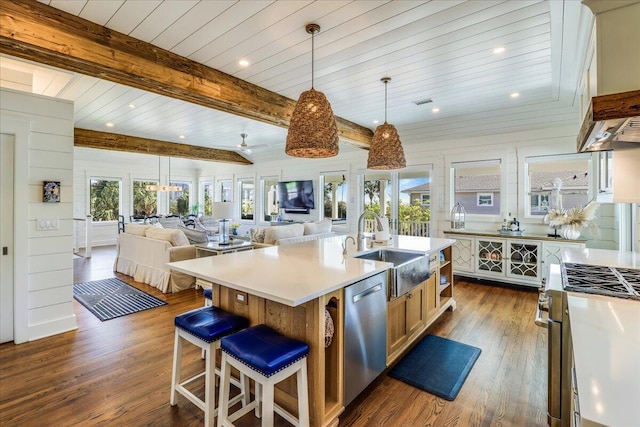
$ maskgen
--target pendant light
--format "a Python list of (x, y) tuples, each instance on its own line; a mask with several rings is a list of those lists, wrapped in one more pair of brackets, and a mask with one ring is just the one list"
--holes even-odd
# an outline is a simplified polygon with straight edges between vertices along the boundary
[[(157, 185), (146, 185), (145, 188), (147, 191), (170, 192), (182, 192), (183, 188), (180, 186), (164, 185), (160, 185), (160, 167), (161, 159), (158, 155), (158, 159), (159, 165), (158, 170), (159, 176)], [(170, 175), (170, 156), (169, 158), (169, 169), (168, 167), (169, 175), (169, 185), (171, 180)]]
[(337, 155), (339, 150), (339, 140), (336, 122), (331, 106), (323, 93), (315, 90), (313, 86), (314, 76), (314, 35), (321, 30), (319, 25), (313, 23), (306, 25), (306, 32), (312, 35), (312, 80), (311, 89), (302, 93), (293, 111), (287, 136), (285, 151), (289, 156), (308, 158), (325, 158)]
[(400, 169), (406, 167), (406, 162), (404, 153), (398, 133), (394, 125), (387, 123), (387, 85), (391, 78), (389, 77), (384, 77), (380, 80), (385, 84), (385, 119), (384, 123), (376, 128), (369, 150), (367, 168), (383, 170)]

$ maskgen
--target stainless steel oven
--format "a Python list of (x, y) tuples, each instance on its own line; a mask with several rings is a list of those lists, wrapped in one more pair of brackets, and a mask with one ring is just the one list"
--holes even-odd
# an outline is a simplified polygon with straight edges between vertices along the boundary
[(551, 265), (549, 271), (549, 276), (545, 282), (544, 287), (541, 291), (535, 323), (548, 329), (548, 361), (547, 365), (548, 393), (548, 412), (547, 417), (549, 426), (554, 427), (569, 426), (571, 417), (571, 383), (572, 349), (569, 317), (566, 294), (563, 290), (560, 269), (560, 265)]

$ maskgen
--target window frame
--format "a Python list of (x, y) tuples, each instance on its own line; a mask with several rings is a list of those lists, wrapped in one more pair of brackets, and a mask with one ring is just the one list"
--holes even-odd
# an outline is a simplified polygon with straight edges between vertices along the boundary
[[(531, 164), (540, 163), (555, 163), (582, 160), (587, 160), (587, 171), (588, 176), (587, 195), (587, 200), (594, 200), (594, 189), (597, 185), (596, 174), (593, 173), (594, 169), (594, 153), (568, 153), (548, 154), (532, 153), (523, 156), (521, 168), (522, 172), (519, 191), (522, 193), (521, 204), (524, 214), (520, 216), (527, 220), (539, 221), (544, 216), (539, 214), (533, 216), (531, 209), (531, 186), (529, 168)], [(564, 210), (572, 206), (563, 206)], [(537, 194), (537, 196), (543, 196), (543, 194)]]
[[(447, 220), (450, 220), (451, 211), (455, 205), (455, 174), (456, 166), (461, 165), (465, 165), (457, 169), (470, 169), (476, 167), (485, 167), (498, 166), (499, 170), (499, 179), (500, 185), (498, 191), (500, 201), (499, 212), (486, 214), (480, 213), (470, 213), (467, 206), (466, 221), (501, 221), (508, 204), (506, 176), (506, 159), (504, 155), (490, 153), (486, 156), (482, 158), (466, 156), (461, 156), (447, 160), (447, 168), (449, 172), (449, 186), (448, 195), (449, 199), (448, 208), (446, 215)], [(495, 190), (492, 194), (493, 202), (492, 206), (495, 206)], [(482, 194), (487, 194), (487, 191)]]
[[(277, 183), (281, 181), (280, 174), (271, 174), (269, 175), (261, 175), (259, 181), (259, 191), (254, 194), (256, 201), (256, 206), (259, 202), (260, 207), (260, 211), (259, 218), (257, 218), (257, 223), (264, 224), (270, 224), (271, 221), (275, 221), (275, 218), (266, 219), (267, 211), (267, 207), (266, 205), (268, 201), (267, 192), (265, 185), (267, 180), (274, 180), (276, 184), (274, 190), (274, 198), (276, 205), (275, 205), (277, 210), (276, 217), (279, 212), (279, 206), (277, 198)], [(256, 216), (254, 212), (254, 219)]]
[[(478, 192), (477, 194), (476, 192), (476, 202), (477, 206), (488, 206), (493, 207), (494, 203), (494, 193), (492, 192), (482, 193)], [(481, 203), (481, 199), (488, 197), (489, 197), (489, 202), (488, 204), (484, 203)]]
[[(119, 183), (118, 192), (118, 215), (123, 215), (123, 181), (124, 181), (122, 177), (104, 176), (99, 175), (97, 176), (89, 176), (87, 180), (86, 200), (87, 210), (93, 219), (94, 215), (93, 214), (91, 200), (92, 180), (101, 181), (115, 181)], [(118, 218), (113, 220), (99, 221), (94, 222), (102, 224), (109, 223), (117, 223), (118, 219)]]
[[(131, 206), (131, 215), (135, 215), (135, 183), (140, 182), (147, 185), (149, 184), (156, 185), (160, 185), (158, 179), (154, 178), (150, 179), (142, 178), (131, 178), (130, 194)], [(160, 203), (159, 191), (148, 191), (151, 193), (155, 193), (156, 197), (156, 202), (155, 213), (151, 213), (157, 215), (158, 215), (159, 211)]]
[[(255, 174), (250, 176), (240, 176), (236, 178), (236, 189), (238, 193), (238, 202), (234, 208), (238, 218), (241, 223), (248, 224), (256, 224), (257, 220), (256, 209), (257, 196), (256, 181)], [(253, 188), (253, 197), (252, 204), (253, 209), (252, 218), (242, 218), (243, 190), (242, 186), (243, 182), (248, 182), (249, 180), (252, 184)]]

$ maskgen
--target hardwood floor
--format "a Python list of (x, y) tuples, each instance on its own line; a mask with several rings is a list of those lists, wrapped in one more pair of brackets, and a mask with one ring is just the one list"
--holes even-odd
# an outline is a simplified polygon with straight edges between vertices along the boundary
[[(149, 286), (134, 282), (126, 276), (117, 276), (131, 284), (166, 301), (168, 305), (108, 321), (102, 323), (78, 303), (73, 303), (79, 330), (19, 345), (8, 343), (0, 345), (0, 426), (73, 426), (78, 425), (153, 426), (200, 426), (203, 422), (203, 413), (181, 396), (175, 408), (170, 406), (169, 399), (174, 327), (173, 320), (176, 315), (203, 304), (201, 291), (191, 290), (166, 295)], [(546, 332), (533, 324), (537, 296), (536, 292), (457, 281), (455, 288), (457, 311), (447, 313), (428, 332), (479, 347), (483, 351), (455, 401), (448, 402), (394, 379), (384, 374), (350, 405), (340, 417), (340, 426), (546, 426)], [(94, 249), (92, 259), (74, 259), (74, 282), (112, 277), (114, 247)], [(188, 373), (201, 369), (203, 362), (197, 349), (187, 346), (184, 357)], [(239, 422), (239, 426), (260, 426), (259, 421), (248, 415)], [(276, 416), (278, 426), (288, 424)]]

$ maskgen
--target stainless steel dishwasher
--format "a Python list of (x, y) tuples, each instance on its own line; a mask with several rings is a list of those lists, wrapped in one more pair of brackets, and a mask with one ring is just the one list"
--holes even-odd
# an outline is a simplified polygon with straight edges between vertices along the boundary
[(345, 305), (344, 370), (344, 405), (348, 404), (378, 376), (386, 367), (386, 336), (387, 272), (385, 271), (351, 285), (345, 288)]

